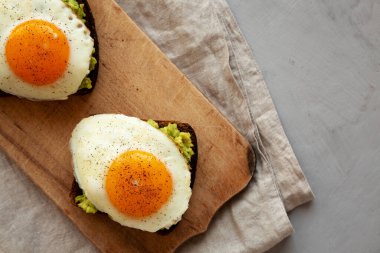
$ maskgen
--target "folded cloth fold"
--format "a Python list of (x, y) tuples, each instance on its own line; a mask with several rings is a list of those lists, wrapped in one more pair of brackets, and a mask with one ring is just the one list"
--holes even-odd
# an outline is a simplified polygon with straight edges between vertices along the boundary
[(286, 212), (313, 199), (313, 194), (284, 132), (266, 85), (254, 59), (250, 48), (243, 36), (225, 0), (204, 1), (200, 0), (191, 1), (177, 0), (138, 1), (118, 0), (119, 3), (170, 59), (250, 142), (256, 152), (258, 161), (253, 180), (245, 191), (231, 201), (219, 211), (206, 233), (187, 242), (179, 250), (183, 252), (264, 252), (291, 234), (293, 230)]
[[(190, 240), (180, 247), (179, 252), (264, 252), (292, 233), (293, 229), (287, 215), (288, 211), (312, 199), (313, 195), (284, 132), (263, 78), (254, 60), (251, 50), (241, 33), (225, 0), (156, 0), (152, 1), (134, 0), (117, 0), (127, 12), (161, 49), (193, 83), (250, 142), (257, 156), (257, 166), (252, 169), (253, 179), (245, 190), (225, 205), (216, 215), (207, 232)], [(13, 252), (38, 251), (51, 252), (92, 252), (97, 251), (41, 192), (10, 162), (0, 153), (0, 175), (5, 181), (0, 186), (0, 200), (7, 204), (0, 206), (2, 214), (0, 220), (0, 251)]]

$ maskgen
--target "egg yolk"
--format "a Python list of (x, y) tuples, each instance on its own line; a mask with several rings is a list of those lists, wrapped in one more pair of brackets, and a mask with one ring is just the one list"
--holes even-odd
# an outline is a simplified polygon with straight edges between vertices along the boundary
[(139, 218), (151, 215), (159, 210), (168, 200), (172, 193), (173, 183), (171, 175), (163, 163), (152, 154), (147, 152), (133, 150), (135, 151), (128, 151), (122, 154), (113, 161), (106, 176), (106, 191), (112, 204), (121, 212), (129, 216)]
[(65, 72), (68, 64), (70, 51), (68, 40), (63, 32), (55, 25), (49, 22), (41, 20), (32, 20), (22, 23), (13, 29), (7, 41), (5, 49), (6, 57), (10, 69), (20, 78), (29, 84), (36, 86), (45, 86), (53, 83), (61, 77)]

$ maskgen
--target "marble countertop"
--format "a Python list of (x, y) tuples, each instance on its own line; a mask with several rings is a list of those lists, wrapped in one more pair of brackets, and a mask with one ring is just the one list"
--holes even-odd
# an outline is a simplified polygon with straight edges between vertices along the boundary
[(290, 216), (296, 232), (269, 253), (372, 252), (380, 252), (380, 135), (379, 131), (380, 121), (380, 2), (376, 0), (344, 0), (328, 1), (310, 0), (306, 1), (290, 0), (265, 1), (255, 0), (228, 0), (244, 34), (252, 47), (258, 63), (261, 68), (282, 122), (291, 143), (316, 196), (315, 201), (292, 212)]

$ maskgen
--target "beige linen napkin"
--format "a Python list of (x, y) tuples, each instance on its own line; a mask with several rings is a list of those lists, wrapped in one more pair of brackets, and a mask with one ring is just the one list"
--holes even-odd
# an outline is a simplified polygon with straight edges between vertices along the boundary
[[(257, 155), (258, 161), (254, 174), (254, 178), (245, 191), (240, 194), (221, 209), (215, 217), (206, 233), (190, 240), (178, 250), (181, 252), (264, 252), (292, 233), (293, 230), (286, 212), (312, 199), (313, 195), (286, 137), (261, 74), (256, 65), (251, 52), (236, 23), (225, 0), (156, 0), (152, 1), (134, 0), (117, 0), (127, 12), (161, 49), (189, 78), (203, 93), (236, 127), (251, 143)], [(92, 252), (96, 250), (75, 228), (40, 191), (21, 174), (15, 166), (0, 155), (0, 212), (0, 251), (11, 252)]]
[(250, 48), (241, 33), (225, 0), (194, 1), (176, 0), (139, 1), (117, 0), (127, 12), (154, 41), (161, 49), (190, 79), (203, 93), (235, 126), (250, 142), (254, 148), (258, 157), (258, 162), (253, 180), (245, 191), (223, 208), (216, 216), (206, 234), (190, 240), (181, 248), (181, 252), (264, 252), (292, 233), (293, 230), (286, 212), (312, 199), (313, 195), (284, 132), (263, 78), (253, 58)]

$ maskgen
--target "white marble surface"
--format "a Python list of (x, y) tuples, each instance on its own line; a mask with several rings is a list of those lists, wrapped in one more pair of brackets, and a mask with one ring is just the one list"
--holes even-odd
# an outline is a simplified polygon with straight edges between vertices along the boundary
[(340, 253), (352, 252), (359, 253), (380, 253), (380, 74), (380, 0), (308, 0), (304, 1), (292, 0), (228, 0), (230, 5), (252, 49), (261, 68), (287, 134), (316, 196), (316, 200), (309, 205), (296, 209), (290, 216), (295, 229), (295, 234), (270, 251), (270, 253), (319, 253), (323, 252)]

